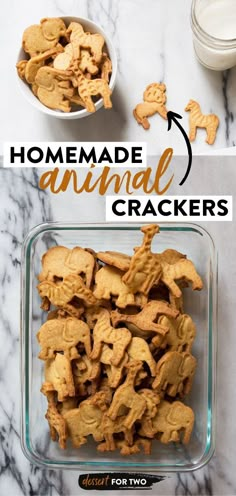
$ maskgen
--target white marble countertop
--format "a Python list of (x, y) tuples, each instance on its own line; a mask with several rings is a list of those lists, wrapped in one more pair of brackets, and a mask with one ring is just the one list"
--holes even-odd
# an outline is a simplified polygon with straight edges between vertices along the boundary
[[(20, 286), (21, 245), (24, 237), (33, 226), (49, 220), (68, 222), (101, 222), (105, 220), (104, 198), (97, 195), (73, 195), (69, 192), (56, 195), (51, 195), (38, 189), (39, 169), (0, 169), (0, 196), (1, 200), (0, 219), (0, 262), (0, 343), (1, 347), (0, 378), (0, 496), (59, 496), (74, 496), (81, 493), (78, 484), (79, 471), (49, 470), (32, 466), (25, 458), (20, 447), (20, 411), (19, 342)], [(185, 474), (171, 474), (167, 479), (155, 486), (155, 494), (170, 496), (174, 494), (178, 496), (236, 496), (235, 455), (235, 382), (236, 372), (235, 349), (236, 344), (234, 311), (236, 285), (235, 280), (236, 268), (235, 255), (236, 247), (235, 224), (230, 222), (222, 223), (213, 222), (201, 224), (212, 234), (219, 256), (219, 299), (218, 304), (219, 326), (217, 373), (217, 417), (216, 452), (209, 464), (196, 472)], [(182, 188), (181, 194), (232, 194), (232, 186), (236, 180), (235, 159), (231, 157), (219, 158), (215, 157), (197, 158), (191, 173), (192, 177), (191, 184), (188, 180)], [(181, 175), (186, 165), (183, 160), (179, 167)], [(170, 189), (170, 194), (175, 194), (175, 186)], [(144, 495), (151, 492), (143, 491)]]
[[(236, 68), (224, 73), (210, 71), (201, 66), (194, 56), (190, 23), (190, 0), (125, 0), (42, 0), (35, 2), (28, 0), (11, 0), (1, 5), (0, 34), (1, 58), (1, 113), (0, 150), (3, 141), (142, 141), (147, 140), (149, 155), (158, 153), (168, 146), (173, 146), (175, 153), (186, 153), (185, 143), (176, 128), (167, 133), (167, 123), (157, 115), (152, 118), (150, 131), (146, 132), (137, 124), (132, 115), (132, 108), (142, 100), (142, 95), (146, 85), (154, 81), (164, 81), (167, 87), (167, 108), (183, 115), (183, 125), (188, 129), (188, 114), (183, 111), (190, 98), (196, 99), (201, 105), (204, 113), (214, 112), (220, 117), (220, 126), (214, 147), (205, 144), (205, 132), (201, 129), (192, 150), (196, 153), (235, 145), (236, 137)], [(25, 101), (18, 88), (15, 65), (23, 31), (27, 26), (38, 22), (43, 17), (65, 15), (86, 16), (100, 24), (111, 37), (117, 50), (119, 65), (117, 84), (113, 97), (114, 107), (110, 112), (102, 110), (85, 119), (66, 122), (43, 115)]]

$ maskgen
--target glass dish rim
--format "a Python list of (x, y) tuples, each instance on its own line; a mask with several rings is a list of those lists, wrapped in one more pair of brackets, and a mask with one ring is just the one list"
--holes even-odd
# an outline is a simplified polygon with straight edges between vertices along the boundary
[(210, 299), (208, 329), (208, 341), (209, 345), (208, 358), (208, 381), (209, 387), (207, 405), (208, 416), (207, 427), (207, 440), (204, 453), (197, 463), (188, 465), (160, 463), (148, 461), (148, 463), (127, 461), (70, 461), (62, 461), (39, 458), (31, 448), (29, 436), (29, 423), (27, 419), (29, 400), (29, 391), (28, 378), (26, 373), (25, 364), (29, 362), (29, 348), (26, 343), (31, 333), (26, 323), (27, 308), (29, 316), (29, 292), (30, 286), (29, 281), (30, 273), (28, 269), (29, 259), (28, 255), (31, 251), (32, 242), (44, 232), (52, 230), (60, 231), (87, 230), (124, 230), (139, 231), (141, 226), (150, 222), (134, 223), (82, 223), (76, 223), (52, 221), (38, 224), (29, 231), (22, 244), (21, 265), (21, 357), (20, 361), (21, 391), (21, 434), (20, 438), (22, 451), (29, 461), (41, 467), (76, 470), (87, 468), (96, 471), (102, 468), (115, 471), (119, 470), (128, 471), (133, 470), (159, 473), (190, 472), (199, 469), (206, 465), (214, 454), (215, 446), (215, 422), (216, 400), (216, 352), (217, 330), (217, 274), (218, 266), (217, 253), (213, 239), (207, 230), (195, 223), (178, 223), (168, 222), (158, 223), (161, 232), (195, 232), (208, 238), (211, 248), (211, 262), (212, 266), (211, 277), (211, 283), (209, 287)]

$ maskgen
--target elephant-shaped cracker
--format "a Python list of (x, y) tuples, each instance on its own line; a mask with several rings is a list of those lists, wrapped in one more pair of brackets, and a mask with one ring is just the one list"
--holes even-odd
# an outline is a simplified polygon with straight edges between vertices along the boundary
[(122, 277), (123, 273), (118, 269), (114, 267), (106, 266), (100, 269), (96, 274), (95, 279), (96, 287), (95, 285), (94, 296), (98, 299), (104, 299), (109, 300), (113, 296), (117, 297), (116, 301), (116, 305), (120, 308), (125, 308), (129, 305), (136, 305), (137, 300), (136, 296), (128, 286), (122, 281)]
[(88, 251), (80, 247), (76, 247), (71, 249), (61, 246), (54, 246), (45, 253), (42, 258), (42, 271), (38, 277), (39, 282), (49, 281), (54, 282), (55, 278), (64, 278), (67, 276), (72, 274), (77, 275), (84, 275), (86, 287), (90, 288), (92, 281), (95, 262), (94, 256)]
[(97, 33), (95, 34), (85, 33), (83, 27), (80, 23), (75, 22), (71, 22), (67, 30), (70, 37), (70, 42), (79, 44), (79, 46), (90, 50), (94, 60), (96, 64), (101, 62), (103, 53), (103, 48), (105, 41), (102, 35)]
[(50, 434), (52, 441), (56, 441), (58, 436), (59, 445), (62, 449), (66, 449), (66, 444), (67, 434), (66, 423), (62, 415), (58, 411), (54, 393), (52, 392), (47, 393), (48, 407), (45, 416), (48, 422), (50, 430)]
[(54, 283), (49, 281), (41, 282), (37, 287), (41, 298), (47, 297), (50, 302), (54, 305), (60, 307), (64, 310), (77, 316), (78, 312), (76, 308), (70, 303), (73, 298), (76, 297), (81, 300), (83, 300), (86, 306), (92, 306), (98, 302), (90, 289), (86, 287), (81, 277), (76, 275), (69, 275), (64, 278), (63, 282), (59, 283)]
[(158, 336), (153, 339), (155, 346), (163, 349), (167, 348), (168, 351), (188, 352), (191, 353), (192, 345), (196, 335), (196, 327), (191, 317), (187, 314), (183, 314), (175, 319), (165, 316), (160, 317), (159, 323), (164, 326), (168, 326), (169, 330), (165, 336)]
[(182, 296), (182, 292), (180, 288), (175, 281), (178, 280), (185, 281), (192, 284), (192, 290), (201, 290), (203, 287), (203, 283), (201, 278), (197, 272), (192, 261), (187, 259), (180, 259), (177, 263), (171, 264), (165, 262), (161, 264), (162, 268), (162, 274), (161, 279), (164, 284), (168, 287), (171, 292), (176, 298), (180, 298)]
[(39, 354), (39, 358), (43, 360), (54, 358), (56, 352), (62, 352), (70, 359), (79, 358), (78, 352), (76, 347), (79, 343), (83, 343), (85, 348), (86, 353), (88, 357), (91, 352), (90, 330), (86, 322), (70, 317), (65, 319), (53, 319), (44, 323), (37, 334), (37, 338), (42, 348)]
[(127, 328), (115, 329), (110, 325), (110, 316), (109, 311), (103, 308), (98, 308), (96, 315), (97, 321), (94, 327), (93, 332), (93, 349), (90, 357), (93, 361), (99, 358), (102, 352), (103, 343), (109, 344), (113, 344), (113, 354), (111, 359), (111, 363), (115, 366), (118, 366), (124, 356), (125, 351), (130, 342), (132, 337), (130, 332)]
[(141, 228), (141, 230), (144, 235), (142, 246), (135, 248), (135, 253), (131, 259), (129, 269), (122, 278), (123, 282), (131, 289), (133, 293), (139, 291), (145, 295), (149, 295), (148, 294), (153, 285), (158, 283), (162, 275), (162, 267), (154, 253), (151, 252), (151, 246), (153, 238), (159, 231), (159, 227), (156, 225), (149, 225)]
[(138, 373), (142, 368), (142, 361), (132, 361), (126, 365), (128, 372), (125, 380), (123, 384), (119, 386), (117, 390), (115, 391), (111, 405), (108, 411), (108, 415), (113, 421), (118, 417), (120, 408), (123, 406), (129, 408), (129, 412), (126, 417), (124, 424), (128, 429), (131, 429), (136, 420), (141, 419), (142, 415), (143, 415), (146, 408), (146, 400), (140, 395), (135, 391), (134, 386), (135, 380)]
[(191, 408), (178, 401), (174, 401), (173, 403), (163, 400), (158, 407), (157, 414), (151, 421), (152, 425), (152, 430), (149, 429), (149, 425), (145, 423), (145, 420), (141, 422), (141, 427), (139, 431), (140, 435), (152, 438), (157, 437), (162, 443), (166, 444), (172, 442), (179, 442), (183, 431), (184, 432), (182, 441), (184, 445), (189, 443), (194, 423), (194, 413)]
[(197, 363), (195, 358), (188, 352), (181, 353), (174, 351), (165, 353), (162, 358), (158, 361), (156, 369), (156, 376), (152, 385), (152, 387), (157, 393), (166, 392), (170, 396), (175, 397), (179, 393), (182, 397), (190, 392)]
[(54, 56), (58, 53), (59, 49), (57, 47), (49, 50), (43, 53), (33, 57), (28, 60), (25, 69), (25, 74), (24, 76), (26, 80), (29, 84), (34, 84), (37, 73), (40, 68), (44, 66), (46, 61)]
[(75, 390), (73, 376), (72, 372), (71, 363), (67, 356), (57, 353), (55, 358), (47, 360), (45, 363), (45, 381), (42, 386), (41, 391), (43, 394), (47, 395), (48, 392), (52, 391), (56, 391), (58, 394), (58, 401), (63, 402), (68, 396), (71, 397), (75, 396)]
[(66, 32), (66, 28), (65, 24), (62, 19), (58, 18), (45, 18), (40, 21), (40, 25), (33, 25), (29, 27), (24, 31), (22, 40), (22, 44), (24, 51), (33, 57), (53, 48), (57, 46), (59, 41), (60, 37), (65, 36)]
[(78, 88), (78, 92), (79, 96), (82, 100), (88, 112), (92, 113), (96, 111), (95, 105), (92, 99), (92, 96), (96, 96), (100, 95), (103, 99), (104, 108), (108, 109), (112, 108), (111, 95), (112, 92), (110, 88), (108, 83), (103, 79), (99, 78), (93, 79), (89, 79), (82, 73), (77, 76), (72, 78), (72, 82), (74, 86)]
[(74, 96), (74, 89), (72, 86), (70, 79), (71, 75), (71, 71), (59, 71), (49, 66), (44, 66), (39, 69), (37, 73), (35, 78), (35, 82), (38, 87), (37, 92), (38, 99), (46, 106), (51, 109), (56, 110), (60, 110), (64, 112), (71, 112), (70, 98)]
[(102, 421), (103, 413), (107, 408), (105, 401), (105, 392), (99, 392), (87, 399), (81, 402), (78, 408), (69, 411), (65, 413), (64, 418), (67, 426), (68, 434), (71, 439), (74, 446), (79, 447), (83, 444), (87, 442), (87, 436), (92, 435), (95, 441), (99, 442), (103, 440), (104, 437), (102, 429)]
[(150, 117), (157, 113), (166, 120), (167, 118), (167, 110), (165, 106), (166, 102), (166, 88), (165, 84), (153, 83), (146, 88), (143, 97), (144, 102), (137, 105), (134, 110), (133, 114), (138, 123), (142, 125), (145, 130), (147, 130), (151, 127), (147, 117)]
[(151, 353), (147, 342), (143, 339), (139, 337), (133, 337), (127, 349), (127, 351), (128, 355), (131, 360), (135, 360), (145, 362), (148, 366), (150, 370), (152, 376), (156, 376), (156, 363)]
[[(171, 307), (167, 302), (163, 301), (157, 301), (153, 300), (148, 302), (138, 314), (132, 315), (128, 315), (122, 314), (117, 311), (112, 311), (111, 316), (112, 322), (115, 327), (121, 322), (126, 324), (133, 334), (137, 333), (141, 337), (147, 338), (154, 334), (153, 333), (154, 331), (158, 335), (165, 336), (168, 331), (169, 327), (163, 325), (159, 323), (158, 318), (163, 315), (165, 315), (174, 318), (178, 316), (179, 312)], [(128, 325), (131, 324), (131, 327)]]

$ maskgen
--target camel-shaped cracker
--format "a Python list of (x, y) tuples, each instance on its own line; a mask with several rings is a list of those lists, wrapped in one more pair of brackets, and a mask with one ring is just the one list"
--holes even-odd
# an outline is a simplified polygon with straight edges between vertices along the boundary
[(194, 141), (196, 138), (197, 128), (205, 128), (207, 133), (206, 143), (210, 145), (214, 144), (216, 137), (217, 130), (219, 125), (219, 119), (216, 114), (212, 114), (206, 115), (202, 114), (200, 106), (196, 101), (190, 100), (187, 106), (186, 105), (185, 111), (190, 111), (190, 117), (189, 122), (190, 126), (189, 137), (190, 141)]
[(103, 99), (104, 108), (108, 109), (112, 108), (111, 96), (112, 92), (106, 80), (99, 78), (89, 80), (84, 74), (81, 73), (76, 76), (72, 77), (72, 82), (74, 87), (78, 89), (78, 93), (84, 104), (88, 112), (92, 113), (96, 111), (95, 105), (91, 97), (100, 95)]
[(110, 325), (110, 316), (109, 311), (103, 308), (98, 308), (96, 315), (97, 321), (94, 327), (93, 332), (93, 348), (90, 357), (93, 361), (99, 358), (102, 352), (102, 347), (103, 343), (109, 344), (113, 344), (113, 355), (111, 361), (112, 364), (116, 366), (120, 363), (124, 355), (126, 349), (130, 342), (132, 337), (130, 332), (127, 328), (115, 329)]
[(170, 442), (179, 442), (181, 434), (184, 430), (183, 440), (183, 444), (188, 444), (190, 439), (194, 423), (194, 414), (191, 408), (178, 401), (174, 401), (173, 403), (163, 400), (158, 407), (157, 413), (154, 418), (151, 419), (151, 423), (152, 427), (142, 419), (141, 422), (141, 427), (139, 431), (140, 435), (152, 438), (157, 437), (162, 443), (166, 444)]
[(153, 285), (158, 283), (162, 275), (162, 268), (158, 260), (155, 256), (151, 251), (151, 246), (153, 238), (155, 234), (159, 233), (159, 227), (156, 225), (149, 225), (141, 228), (141, 230), (144, 234), (143, 242), (141, 246), (135, 249), (135, 253), (132, 257), (130, 263), (129, 269), (122, 278), (123, 282), (135, 292), (139, 291), (145, 295), (147, 295)]
[(152, 341), (155, 347), (159, 347), (163, 349), (167, 348), (169, 352), (170, 351), (186, 352), (190, 353), (191, 351), (192, 345), (196, 335), (196, 327), (191, 317), (186, 314), (182, 314), (175, 320), (166, 316), (159, 317), (159, 321), (160, 325), (167, 326), (169, 329), (168, 333), (164, 336), (155, 336)]
[(108, 415), (114, 421), (118, 416), (120, 407), (125, 406), (129, 408), (129, 412), (126, 417), (124, 424), (128, 429), (131, 429), (136, 420), (141, 419), (142, 416), (146, 408), (146, 400), (140, 395), (135, 391), (134, 386), (135, 380), (138, 373), (142, 368), (142, 361), (133, 361), (127, 364), (128, 373), (124, 383), (118, 388), (114, 394), (113, 398), (112, 403), (108, 411)]
[(40, 21), (40, 25), (33, 25), (29, 27), (24, 31), (23, 35), (22, 44), (24, 51), (33, 57), (42, 53), (57, 46), (59, 41), (60, 37), (65, 36), (66, 32), (66, 27), (62, 19), (58, 18), (45, 18)]
[(95, 305), (97, 301), (91, 290), (86, 287), (81, 277), (76, 275), (69, 275), (64, 278), (63, 282), (58, 284), (51, 282), (41, 282), (37, 287), (41, 298), (47, 297), (52, 304), (56, 306), (62, 307), (62, 309), (77, 316), (78, 312), (76, 308), (70, 303), (73, 298), (76, 297), (84, 301), (86, 306), (90, 306)]
[(75, 447), (79, 447), (83, 444), (87, 442), (87, 436), (92, 435), (95, 441), (99, 442), (103, 440), (104, 437), (101, 425), (102, 421), (103, 413), (107, 408), (105, 401), (105, 392), (99, 392), (87, 399), (81, 402), (78, 408), (69, 411), (65, 413), (64, 417), (66, 424), (69, 436), (72, 442)]
[(187, 259), (180, 259), (177, 263), (169, 264), (165, 262), (161, 264), (162, 270), (161, 281), (168, 287), (171, 292), (176, 298), (180, 298), (182, 296), (182, 292), (180, 288), (175, 281), (178, 280), (182, 280), (192, 284), (192, 290), (201, 290), (203, 287), (203, 283), (201, 278), (197, 272), (192, 261)]
[(69, 318), (51, 319), (44, 323), (37, 334), (38, 341), (42, 348), (38, 358), (45, 360), (55, 357), (55, 352), (64, 352), (65, 356), (70, 359), (79, 358), (78, 352), (76, 347), (79, 343), (83, 343), (84, 345), (87, 356), (89, 356), (91, 352), (90, 330), (86, 322), (70, 317)]
[(95, 257), (88, 251), (80, 247), (76, 247), (71, 250), (62, 246), (54, 246), (45, 253), (42, 258), (42, 270), (38, 277), (39, 282), (49, 281), (54, 282), (54, 278), (64, 278), (70, 274), (79, 275), (84, 274), (86, 287), (90, 287), (91, 285), (95, 263)]
[(157, 113), (166, 120), (167, 118), (167, 110), (165, 106), (166, 100), (166, 87), (164, 84), (152, 83), (146, 89), (144, 93), (143, 98), (144, 102), (137, 105), (134, 110), (133, 114), (138, 123), (142, 125), (145, 130), (147, 130), (151, 127), (147, 117), (150, 117)]
[(191, 389), (196, 366), (196, 359), (189, 353), (178, 353), (180, 352), (166, 352), (158, 362), (156, 368), (156, 376), (152, 385), (152, 387), (158, 394), (162, 391), (166, 392), (170, 396), (175, 397), (178, 393), (183, 396), (189, 393)]
[[(123, 282), (122, 277), (124, 273), (114, 267), (106, 266), (100, 269), (96, 274), (95, 279), (96, 286), (95, 287), (94, 296), (98, 299), (105, 299), (109, 300), (111, 296), (117, 296), (116, 302), (116, 306), (120, 308), (124, 308), (130, 305), (137, 305), (137, 298), (133, 291)], [(147, 301), (146, 297), (143, 297), (140, 303), (144, 305)], [(140, 290), (138, 287), (136, 293)]]
[(72, 397), (75, 396), (75, 390), (73, 376), (72, 372), (71, 363), (67, 356), (57, 353), (54, 359), (50, 359), (46, 361), (45, 366), (45, 381), (42, 386), (41, 391), (43, 394), (47, 395), (48, 392), (52, 391), (56, 391), (58, 394), (58, 401), (63, 402), (68, 396)]
[(178, 316), (179, 312), (171, 307), (167, 302), (163, 301), (157, 301), (153, 300), (148, 302), (138, 314), (132, 315), (127, 315), (119, 313), (117, 310), (111, 312), (111, 316), (112, 324), (116, 327), (119, 323), (132, 324), (129, 328), (133, 334), (137, 333), (141, 337), (150, 337), (154, 332), (159, 335), (163, 336), (167, 333), (169, 328), (159, 323), (158, 318), (163, 315), (174, 318)]
[(70, 35), (70, 42), (79, 44), (79, 46), (90, 50), (93, 57), (95, 63), (100, 63), (102, 59), (103, 51), (102, 51), (105, 41), (102, 35), (95, 33), (96, 34), (85, 33), (83, 27), (80, 23), (75, 22), (71, 22), (66, 32)]
[(58, 435), (59, 445), (62, 449), (66, 449), (66, 444), (67, 434), (66, 423), (62, 415), (58, 411), (54, 395), (55, 394), (51, 392), (47, 393), (48, 407), (45, 416), (48, 422), (50, 430), (50, 434), (52, 441), (56, 441)]

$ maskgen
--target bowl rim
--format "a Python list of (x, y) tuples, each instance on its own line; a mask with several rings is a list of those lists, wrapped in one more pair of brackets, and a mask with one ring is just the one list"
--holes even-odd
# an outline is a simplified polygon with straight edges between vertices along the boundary
[[(28, 102), (31, 105), (38, 110), (47, 115), (67, 120), (86, 117), (94, 114), (98, 110), (103, 107), (103, 99), (101, 98), (94, 103), (96, 111), (94, 112), (88, 112), (86, 108), (70, 112), (63, 112), (59, 110), (54, 110), (47, 107), (33, 94), (27, 82), (21, 79), (16, 70), (17, 83), (21, 93)], [(90, 19), (85, 17), (67, 16), (59, 16), (66, 23), (74, 22), (87, 23), (91, 25), (95, 33), (99, 31), (104, 38), (108, 53), (109, 56), (112, 62), (112, 72), (109, 84), (111, 90), (113, 92), (116, 82), (118, 67), (118, 60), (116, 50), (113, 42), (101, 26)], [(21, 46), (18, 52), (16, 63), (22, 60), (22, 55), (28, 57)], [(109, 47), (111, 47), (112, 51), (109, 51)], [(28, 89), (31, 93), (30, 97)]]
[[(180, 464), (162, 464), (156, 461), (140, 462), (124, 461), (95, 461), (89, 460), (83, 461), (79, 460), (73, 461), (43, 459), (38, 456), (31, 448), (28, 419), (26, 414), (25, 401), (27, 382), (27, 377), (24, 372), (25, 368), (25, 360), (27, 353), (27, 349), (25, 341), (25, 293), (27, 285), (25, 283), (26, 265), (29, 261), (32, 244), (39, 235), (50, 230), (84, 230), (120, 230), (139, 231), (141, 226), (149, 224), (151, 222), (133, 223), (85, 223), (57, 222), (53, 221), (41, 223), (31, 229), (24, 239), (22, 246), (21, 269), (21, 361), (20, 375), (24, 386), (21, 390), (21, 434), (20, 438), (22, 451), (28, 460), (42, 467), (73, 470), (77, 469), (81, 470), (86, 468), (95, 471), (99, 471), (104, 468), (108, 470), (130, 472), (133, 468), (138, 472), (166, 473), (185, 472), (191, 472), (203, 467), (209, 462), (213, 455), (215, 450), (216, 420), (216, 365), (218, 320), (217, 307), (217, 280), (218, 260), (217, 253), (213, 238), (205, 228), (194, 223), (185, 223), (161, 222), (157, 224), (160, 226), (160, 232), (194, 232), (202, 236), (207, 237), (211, 253), (211, 284), (209, 287), (209, 295), (210, 299), (209, 306), (210, 313), (208, 323), (209, 333), (208, 340), (209, 344), (208, 363), (207, 369), (208, 373), (207, 381), (209, 385), (208, 396), (208, 407), (205, 450), (199, 459), (194, 463), (184, 465)], [(209, 403), (211, 407), (209, 412)]]

